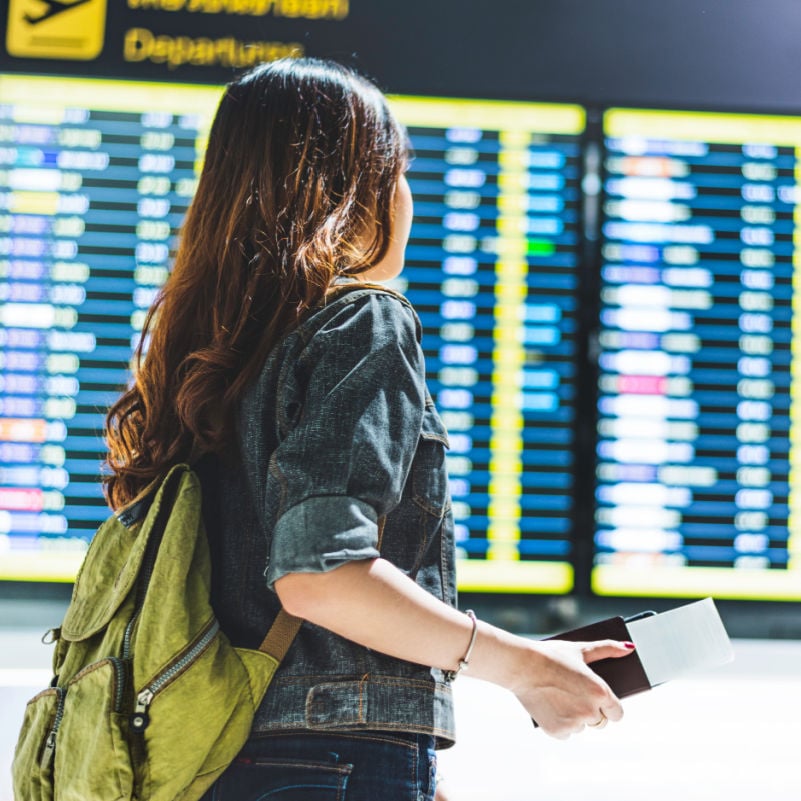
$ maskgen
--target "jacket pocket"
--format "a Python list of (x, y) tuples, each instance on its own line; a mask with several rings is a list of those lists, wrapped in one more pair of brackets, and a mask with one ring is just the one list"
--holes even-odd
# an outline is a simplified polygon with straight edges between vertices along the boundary
[(450, 496), (445, 452), (449, 445), (447, 431), (432, 403), (426, 405), (418, 447), (412, 464), (412, 498), (416, 504), (439, 520), (450, 507)]

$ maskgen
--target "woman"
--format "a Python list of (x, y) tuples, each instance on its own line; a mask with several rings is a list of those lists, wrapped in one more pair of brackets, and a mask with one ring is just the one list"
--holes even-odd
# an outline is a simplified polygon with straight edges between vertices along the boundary
[(196, 196), (187, 215), (172, 273), (148, 318), (142, 338), (150, 347), (131, 388), (109, 412), (109, 500), (118, 508), (176, 461), (195, 460), (204, 485), (204, 510), (214, 564), (212, 598), (223, 628), (236, 645), (257, 647), (280, 607), (306, 621), (259, 709), (248, 745), (207, 796), (216, 799), (391, 801), (432, 799), (435, 781), (434, 748), (454, 742), (450, 683), (460, 668), (511, 690), (547, 733), (559, 737), (622, 717), (619, 701), (586, 664), (629, 653), (630, 643), (532, 642), (479, 621), (455, 609), (454, 552), (444, 453), (448, 438), (425, 386), (419, 321), (405, 298), (374, 285), (400, 273), (412, 219), (412, 197), (405, 176), (408, 142), (380, 92), (370, 82), (334, 63), (303, 59), (262, 65), (227, 86), (214, 122)]

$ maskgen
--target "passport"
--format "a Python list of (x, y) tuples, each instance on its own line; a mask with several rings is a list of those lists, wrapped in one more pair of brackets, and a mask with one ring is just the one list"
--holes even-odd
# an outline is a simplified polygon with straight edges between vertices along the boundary
[(565, 640), (579, 642), (609, 639), (633, 642), (636, 646), (633, 652), (623, 657), (603, 659), (589, 664), (590, 668), (606, 682), (619, 699), (644, 691), (691, 672), (723, 665), (733, 660), (733, 651), (729, 637), (712, 598), (706, 598), (659, 614), (649, 611), (627, 618), (619, 616), (606, 619), (546, 638), (550, 640)]

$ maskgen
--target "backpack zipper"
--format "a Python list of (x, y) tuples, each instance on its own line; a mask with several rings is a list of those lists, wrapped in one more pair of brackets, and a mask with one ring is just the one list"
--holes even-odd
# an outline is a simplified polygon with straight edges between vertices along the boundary
[(148, 709), (155, 696), (188, 668), (204, 653), (220, 630), (219, 622), (214, 618), (199, 637), (196, 642), (137, 694), (135, 709), (130, 718), (130, 725), (132, 730), (139, 733), (144, 732), (150, 721)]
[(124, 699), (124, 694), (126, 675), (126, 664), (123, 659), (116, 657), (108, 657), (109, 662), (113, 668), (115, 677), (114, 698), (114, 704), (113, 711), (117, 713), (121, 712)]
[(56, 744), (56, 735), (60, 726), (63, 716), (66, 691), (60, 687), (55, 687), (58, 698), (53, 726), (50, 730), (46, 739), (41, 761), (41, 765), (42, 769), (48, 769), (53, 760)]

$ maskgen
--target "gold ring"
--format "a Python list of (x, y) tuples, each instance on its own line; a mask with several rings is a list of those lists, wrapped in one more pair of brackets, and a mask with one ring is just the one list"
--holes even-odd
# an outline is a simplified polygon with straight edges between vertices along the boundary
[(601, 729), (605, 727), (608, 722), (608, 718), (606, 716), (603, 711), (600, 711), (601, 716), (599, 720), (593, 723), (587, 724), (589, 728)]

